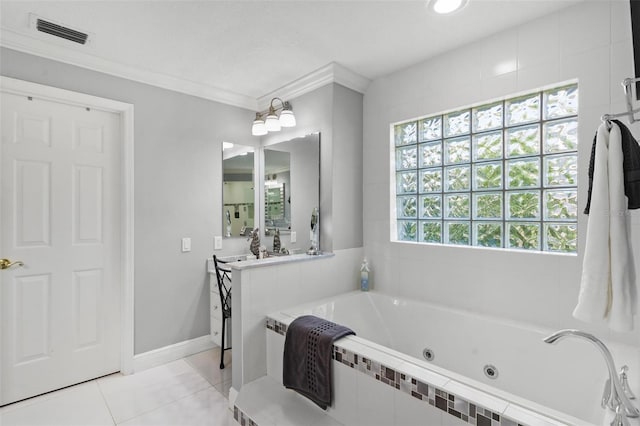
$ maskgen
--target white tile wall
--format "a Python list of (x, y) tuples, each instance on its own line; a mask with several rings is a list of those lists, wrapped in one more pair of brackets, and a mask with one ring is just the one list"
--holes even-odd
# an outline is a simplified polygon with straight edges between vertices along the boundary
[[(629, 74), (629, 70), (634, 70), (633, 55), (633, 44), (630, 38), (613, 43), (611, 51), (610, 64), (611, 88), (610, 86), (612, 104), (613, 102), (625, 103), (625, 97), (620, 82), (629, 77), (633, 77)], [(617, 107), (615, 111), (623, 111), (625, 107)]]
[[(615, 4), (616, 0), (610, 1), (604, 1), (584, 2), (576, 7), (567, 8), (558, 13), (560, 26), (560, 31), (559, 36), (556, 42), (560, 44), (560, 54), (565, 57), (577, 53), (608, 45), (611, 38), (611, 29), (613, 25), (621, 25), (625, 24), (630, 25), (630, 20), (627, 16), (627, 22), (611, 22), (610, 17), (611, 2)], [(617, 19), (623, 18), (618, 16)]]
[[(518, 64), (518, 33), (517, 29), (512, 29), (494, 36), (489, 37), (481, 42), (480, 53), (481, 75), (483, 80), (500, 75), (516, 71)], [(467, 62), (467, 68), (471, 64), (477, 64), (477, 62)]]
[(356, 376), (360, 374), (354, 369), (340, 363), (334, 362), (332, 364), (334, 381), (332, 390), (334, 404), (328, 408), (327, 413), (345, 425), (354, 425), (358, 424), (357, 419), (357, 388), (357, 380)]
[(283, 350), (285, 338), (283, 335), (267, 330), (266, 337), (267, 335), (267, 349), (266, 353), (267, 357), (267, 374), (277, 382), (282, 383), (283, 371), (282, 367), (283, 363)]
[(388, 426), (394, 424), (395, 411), (393, 403), (394, 399), (395, 389), (365, 374), (356, 374), (356, 404), (357, 420), (353, 425), (364, 426)]
[[(585, 324), (570, 317), (578, 295), (586, 218), (580, 214), (578, 256), (565, 256), (443, 247), (390, 242), (391, 153), (389, 138), (389, 124), (575, 79), (579, 81), (580, 98), (579, 129), (579, 205), (581, 210), (586, 202), (588, 161), (592, 139), (603, 113), (624, 111), (624, 99), (620, 81), (633, 73), (629, 5), (625, 0), (583, 2), (468, 45), (372, 82), (364, 97), (364, 228), (365, 252), (375, 272), (375, 288), (385, 292), (555, 328), (581, 328), (601, 336), (640, 345), (640, 333), (621, 335), (608, 332), (604, 327)], [(632, 239), (640, 242), (640, 229), (634, 228)], [(635, 135), (640, 137), (640, 124), (630, 126)]]
[(624, 25), (630, 21), (630, 4), (626, 1), (613, 1), (611, 4), (611, 42), (614, 43), (624, 40), (628, 40), (632, 38), (631, 25)]
[(558, 39), (560, 30), (559, 25), (560, 18), (558, 14), (554, 14), (537, 20), (527, 25), (520, 27), (518, 31), (518, 70), (534, 67), (544, 64), (558, 62), (560, 51), (560, 46)]
[(526, 91), (532, 87), (541, 87), (547, 85), (549, 81), (561, 81), (560, 74), (560, 62), (557, 60), (551, 60), (522, 68), (518, 70), (518, 85), (517, 83), (518, 92)]

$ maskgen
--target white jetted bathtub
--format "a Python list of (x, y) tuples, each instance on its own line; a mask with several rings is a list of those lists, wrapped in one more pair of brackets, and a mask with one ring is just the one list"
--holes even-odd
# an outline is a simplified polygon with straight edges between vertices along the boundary
[[(267, 319), (267, 374), (280, 382), (282, 377), (282, 353), (286, 326), (298, 316), (312, 314), (349, 327), (356, 332), (356, 336), (345, 337), (334, 344), (334, 404), (327, 412), (342, 424), (418, 425), (445, 424), (503, 426), (549, 424), (608, 425), (613, 415), (599, 406), (607, 376), (606, 363), (595, 346), (584, 340), (568, 338), (553, 345), (544, 343), (542, 339), (554, 331), (449, 309), (441, 306), (392, 297), (374, 292), (351, 292), (343, 295), (271, 314)], [(628, 364), (631, 388), (639, 394), (640, 358), (638, 349), (619, 345), (608, 345), (618, 368)]]

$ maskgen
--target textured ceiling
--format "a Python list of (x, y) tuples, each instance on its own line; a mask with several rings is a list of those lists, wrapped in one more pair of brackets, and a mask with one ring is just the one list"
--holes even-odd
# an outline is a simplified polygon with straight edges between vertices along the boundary
[[(374, 79), (482, 37), (577, 3), (569, 0), (470, 0), (466, 9), (450, 16), (436, 16), (428, 10), (424, 1), (363, 1), (359, 0), (325, 1), (300, 0), (296, 1), (214, 1), (44, 1), (38, 2), (1, 0), (0, 5), (2, 34), (18, 34), (35, 39), (44, 46), (53, 46), (48, 57), (65, 56), (60, 53), (64, 48), (75, 54), (74, 62), (81, 66), (83, 60), (113, 64), (132, 70), (151, 73), (223, 90), (256, 99), (333, 61), (369, 79)], [(90, 46), (82, 46), (35, 32), (29, 26), (29, 13), (92, 33)]]

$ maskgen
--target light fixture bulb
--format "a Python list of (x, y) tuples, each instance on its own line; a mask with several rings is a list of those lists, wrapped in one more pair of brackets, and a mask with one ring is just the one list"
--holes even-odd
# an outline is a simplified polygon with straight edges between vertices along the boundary
[(259, 114), (256, 114), (256, 118), (253, 123), (252, 128), (252, 135), (255, 136), (262, 136), (267, 134), (268, 133), (266, 128), (265, 123), (259, 116)]
[(229, 149), (233, 148), (234, 144), (231, 142), (223, 141), (223, 150)]
[(467, 0), (432, 0), (431, 6), (434, 12), (441, 14), (448, 14), (460, 9), (466, 4)]
[(295, 127), (296, 125), (296, 121), (295, 117), (293, 113), (290, 109), (285, 109), (280, 113), (279, 122), (282, 127)]
[(276, 115), (274, 110), (270, 109), (269, 113), (266, 118), (265, 122), (265, 126), (267, 131), (280, 131), (281, 129), (281, 125), (277, 115)]
[[(291, 105), (288, 101), (283, 101), (279, 98), (272, 98), (268, 111), (269, 112), (256, 112), (256, 117), (252, 129), (252, 134), (255, 136), (260, 136), (265, 135), (269, 132), (275, 132), (280, 131), (283, 127), (288, 128), (296, 126), (296, 119), (293, 113)], [(274, 107), (274, 102), (278, 101), (281, 105), (277, 107)], [(280, 111), (279, 117), (276, 112)]]

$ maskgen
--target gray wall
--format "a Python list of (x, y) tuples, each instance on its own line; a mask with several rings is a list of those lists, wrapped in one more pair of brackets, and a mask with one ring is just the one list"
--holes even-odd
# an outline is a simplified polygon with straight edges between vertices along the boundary
[(333, 205), (333, 249), (338, 250), (363, 246), (363, 95), (340, 85), (335, 85), (333, 108), (333, 133), (331, 174), (333, 181), (332, 189)]
[[(297, 239), (295, 243), (290, 243), (290, 233), (281, 233), (282, 247), (289, 249), (298, 249), (305, 253), (310, 248), (310, 217), (314, 207), (319, 207), (320, 173), (320, 136), (316, 134), (310, 134), (302, 138), (296, 138), (273, 145), (266, 146), (264, 151), (275, 150), (289, 153), (289, 160), (290, 168), (289, 172), (278, 175), (278, 182), (285, 182), (285, 209), (291, 221), (291, 231), (297, 233)], [(268, 236), (263, 243), (270, 251), (273, 241), (273, 236)], [(291, 203), (287, 202), (290, 196)]]
[(310, 140), (305, 140), (299, 141), (291, 150), (291, 181), (294, 182), (290, 187), (291, 201), (291, 218), (292, 230), (297, 232), (297, 246), (306, 251), (311, 245), (310, 234), (310, 218), (314, 207), (319, 207), (319, 176), (320, 172), (319, 165), (319, 153), (320, 143), (316, 143), (317, 135), (311, 135)]
[(298, 123), (295, 128), (264, 136), (261, 141), (263, 146), (300, 137), (313, 132), (321, 131), (320, 154), (320, 215), (321, 231), (320, 242), (321, 250), (329, 252), (343, 249), (363, 247), (363, 222), (362, 218), (363, 190), (362, 172), (363, 168), (362, 152), (363, 148), (363, 95), (338, 84), (329, 84), (314, 91), (290, 100)]
[[(0, 71), (2, 75), (134, 104), (135, 149), (135, 354), (209, 334), (209, 292), (205, 261), (213, 253), (213, 235), (222, 235), (222, 200), (221, 142), (227, 140), (247, 145), (256, 145), (256, 140), (249, 134), (254, 112), (210, 101), (2, 48), (0, 52)], [(181, 237), (192, 237), (192, 252), (180, 253)]]
[[(254, 112), (7, 49), (0, 48), (0, 75), (34, 82), (134, 104), (135, 133), (135, 354), (140, 353), (209, 334), (209, 292), (205, 261), (213, 252), (213, 236), (222, 234), (222, 140), (255, 147), (261, 142), (266, 145), (321, 131), (321, 172), (320, 195), (321, 221), (321, 249), (328, 251), (362, 247), (362, 148), (363, 98), (361, 94), (337, 84), (330, 84), (292, 100), (298, 123), (296, 127), (258, 139), (250, 135), (250, 125), (254, 118)], [(247, 252), (248, 243), (243, 239), (224, 240), (221, 255)], [(180, 253), (181, 237), (192, 237), (192, 252)]]

